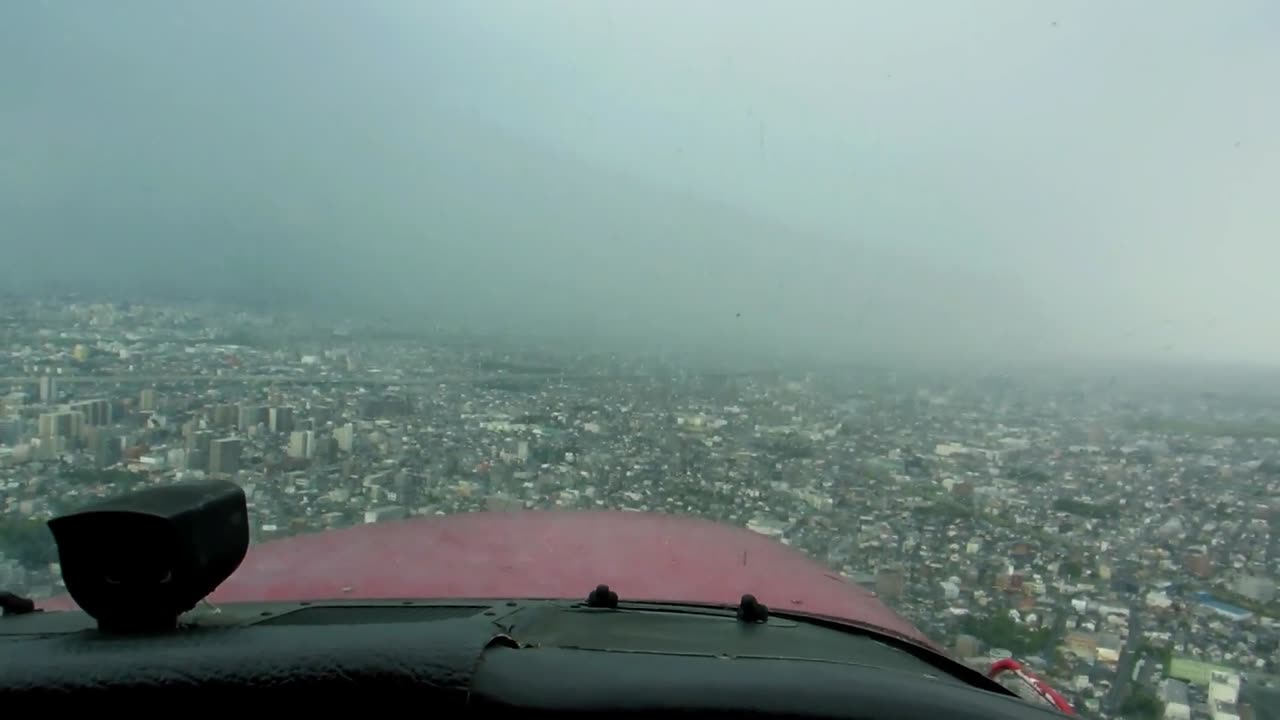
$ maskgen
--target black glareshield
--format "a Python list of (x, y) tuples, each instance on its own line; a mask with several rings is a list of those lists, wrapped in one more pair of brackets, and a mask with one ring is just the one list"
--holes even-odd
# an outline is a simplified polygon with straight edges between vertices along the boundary
[(147, 489), (106, 501), (53, 519), (48, 523), (57, 545), (63, 579), (70, 597), (105, 630), (128, 632), (173, 629), (180, 614), (191, 609), (237, 569), (245, 556), (249, 541), (246, 497), (241, 487), (224, 480), (207, 480)]

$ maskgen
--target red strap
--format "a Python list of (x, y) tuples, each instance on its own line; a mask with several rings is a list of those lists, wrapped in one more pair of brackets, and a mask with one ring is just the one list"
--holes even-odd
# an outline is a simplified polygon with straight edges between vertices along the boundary
[(1006, 658), (993, 663), (988, 673), (988, 677), (993, 680), (999, 675), (1005, 672), (1011, 672), (1017, 677), (1032, 688), (1039, 696), (1065, 714), (1074, 715), (1074, 709), (1062, 695), (1041, 678), (1024, 669), (1022, 664), (1011, 658)]

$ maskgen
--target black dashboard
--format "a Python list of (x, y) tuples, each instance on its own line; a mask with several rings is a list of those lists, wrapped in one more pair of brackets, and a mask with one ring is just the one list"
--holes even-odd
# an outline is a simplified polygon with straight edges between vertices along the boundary
[(64, 700), (152, 705), (160, 700), (223, 704), (253, 699), (295, 702), (413, 700), (436, 712), (513, 711), (525, 714), (587, 715), (646, 714), (742, 715), (784, 718), (999, 718), (1053, 717), (1057, 713), (1022, 701), (975, 672), (923, 648), (870, 633), (790, 616), (772, 616), (763, 623), (742, 622), (726, 609), (643, 604), (600, 610), (569, 601), (501, 601), (465, 602), (369, 601), (203, 606), (185, 616), (178, 630), (138, 635), (104, 634), (84, 612), (32, 613), (0, 618), (0, 698), (49, 703)]

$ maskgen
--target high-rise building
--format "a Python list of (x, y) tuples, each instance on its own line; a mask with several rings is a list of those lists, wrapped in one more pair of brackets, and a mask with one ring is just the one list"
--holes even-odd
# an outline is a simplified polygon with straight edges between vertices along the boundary
[(313, 446), (312, 456), (323, 462), (332, 462), (338, 456), (338, 449), (337, 440), (330, 436), (317, 437), (313, 436), (312, 448)]
[(209, 470), (210, 474), (233, 475), (239, 471), (239, 465), (242, 452), (242, 440), (238, 438), (223, 438), (212, 442), (209, 454)]
[(46, 375), (40, 380), (39, 398), (42, 403), (49, 403), (56, 402), (58, 394), (57, 382), (54, 377)]
[(66, 410), (56, 412), (39, 414), (39, 436), (43, 439), (51, 439), (56, 437), (69, 438), (77, 438), (80, 434), (80, 430), (83, 423), (83, 415), (79, 412)]
[(285, 406), (283, 407), (271, 407), (269, 410), (268, 420), (269, 428), (273, 433), (281, 433), (292, 432), (294, 428), (294, 417), (293, 408)]
[(119, 461), (121, 457), (122, 445), (119, 437), (106, 428), (100, 427), (89, 427), (86, 436), (87, 451), (93, 456), (95, 467), (101, 469), (109, 466)]
[(239, 409), (237, 405), (224, 403), (213, 406), (211, 416), (211, 420), (213, 425), (218, 428), (236, 428), (238, 423), (239, 415)]
[(347, 423), (334, 429), (333, 436), (337, 442), (339, 451), (349, 453), (353, 451), (355, 435), (354, 425), (351, 423)]
[(158, 398), (157, 391), (153, 388), (146, 388), (141, 391), (139, 401), (139, 410), (146, 412), (155, 412), (158, 408)]
[(186, 449), (203, 453), (207, 458), (211, 452), (214, 439), (214, 433), (206, 430), (197, 430), (186, 437)]
[(267, 420), (267, 408), (262, 406), (241, 404), (239, 407), (238, 416), (238, 428), (240, 432), (246, 433)]
[(110, 425), (112, 421), (112, 410), (111, 403), (105, 399), (94, 399), (74, 402), (68, 405), (68, 410), (82, 413), (84, 417), (84, 424), (91, 426), (101, 426)]
[(313, 457), (315, 450), (314, 432), (310, 430), (305, 431), (296, 431), (291, 434), (290, 441), (287, 453), (290, 457), (302, 459), (307, 459)]

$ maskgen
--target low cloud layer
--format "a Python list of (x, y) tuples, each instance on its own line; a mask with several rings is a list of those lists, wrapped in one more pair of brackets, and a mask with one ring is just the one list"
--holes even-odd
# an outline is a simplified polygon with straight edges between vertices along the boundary
[(1041, 5), (1013, 2), (930, 3), (754, 2), (729, 15), (721, 2), (275, 2), (177, 3), (135, 0), (107, 5), (15, 2), (0, 23), (0, 280), (29, 289), (138, 290), (316, 307), (346, 307), (492, 331), (611, 339), (639, 345), (755, 350), (785, 347), (826, 356), (873, 354), (949, 363), (1096, 358), (1211, 360), (1276, 364), (1280, 207), (1271, 197), (1280, 185), (1280, 98), (1267, 90), (1280, 69), (1280, 16), (1269, 2)]

